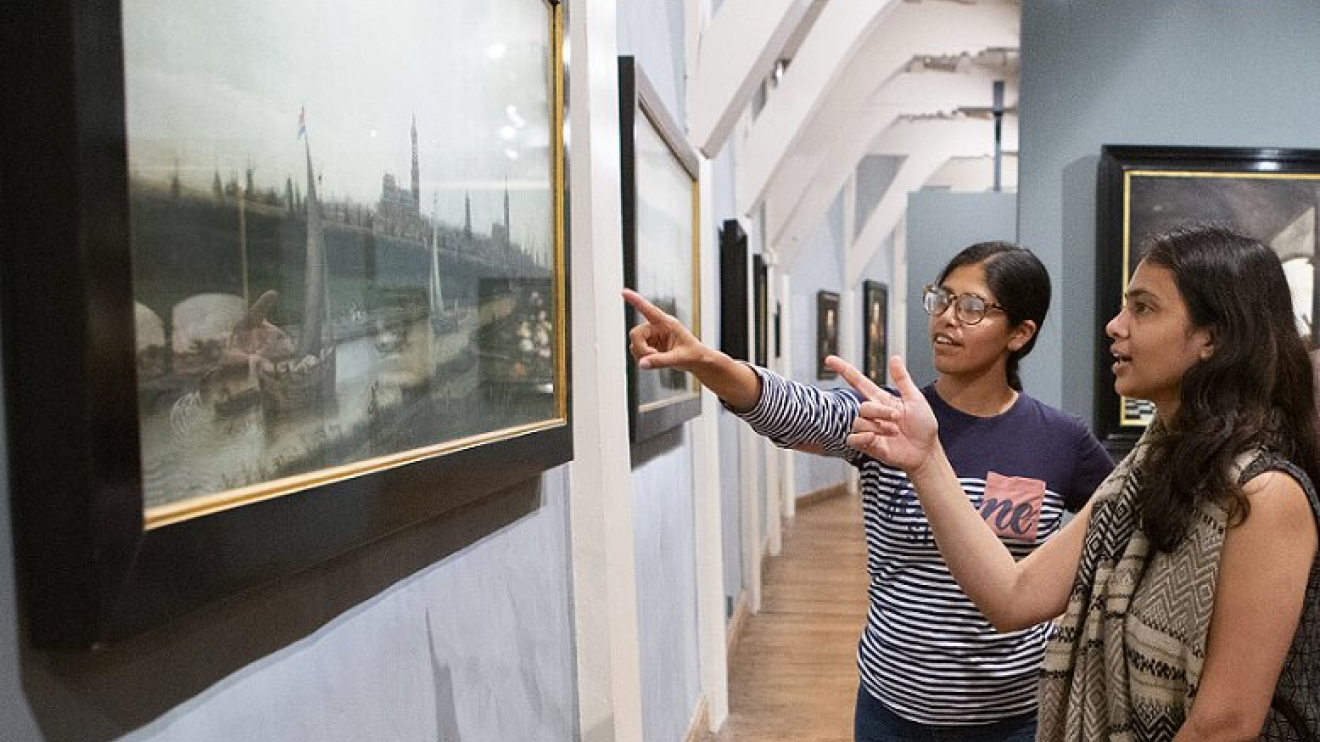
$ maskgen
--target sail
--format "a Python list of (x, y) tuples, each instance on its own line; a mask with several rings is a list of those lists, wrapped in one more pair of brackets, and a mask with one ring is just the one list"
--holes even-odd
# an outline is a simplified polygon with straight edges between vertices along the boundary
[(439, 318), (444, 310), (442, 289), (440, 280), (439, 263), (439, 249), (438, 218), (435, 207), (433, 208), (432, 223), (433, 227), (431, 245), (429, 291), (429, 300), (430, 316), (434, 319)]
[(297, 348), (297, 357), (319, 356), (325, 340), (323, 334), (328, 328), (327, 271), (322, 221), (316, 189), (309, 144), (304, 139), (307, 165), (307, 237), (304, 286), (303, 321)]

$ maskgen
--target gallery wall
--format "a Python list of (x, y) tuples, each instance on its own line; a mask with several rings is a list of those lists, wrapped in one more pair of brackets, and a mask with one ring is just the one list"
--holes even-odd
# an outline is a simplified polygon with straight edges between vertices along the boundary
[(1102, 144), (1121, 144), (1320, 148), (1320, 78), (1307, 72), (1316, 68), (1315, 29), (1320, 27), (1320, 4), (1310, 2), (1209, 0), (1191, 6), (1174, 0), (1137, 3), (1123, 0), (1023, 0), (1022, 39), (1019, 224), (1021, 240), (1041, 254), (1056, 281), (1062, 311), (1044, 333), (1034, 356), (1045, 372), (1033, 387), (1042, 399), (1092, 420), (1098, 346), (1108, 317), (1096, 316), (1095, 297), (1096, 164)]
[[(700, 695), (697, 636), (694, 487), (694, 450), (688, 422), (679, 428), (632, 447), (633, 472), (632, 481), (643, 733), (646, 740), (681, 740), (690, 723)], [(619, 55), (633, 55), (655, 88), (665, 108), (681, 128), (686, 120), (685, 34), (684, 17), (686, 4), (656, 0), (626, 0), (617, 6)]]
[[(787, 268), (791, 276), (791, 326), (785, 329), (787, 341), (793, 343), (791, 378), (796, 381), (825, 388), (845, 386), (842, 379), (817, 379), (817, 291), (827, 291), (842, 295), (843, 277), (842, 257), (845, 244), (841, 195), (836, 197), (823, 218), (805, 237), (793, 263)], [(849, 465), (838, 459), (809, 454), (794, 452), (794, 494), (799, 497), (841, 485), (847, 481)]]

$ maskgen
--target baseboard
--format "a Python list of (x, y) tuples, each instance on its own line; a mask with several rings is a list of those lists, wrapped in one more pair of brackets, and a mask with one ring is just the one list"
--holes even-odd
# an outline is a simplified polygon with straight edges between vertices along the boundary
[(823, 488), (804, 495), (796, 499), (796, 507), (800, 508), (812, 505), (847, 493), (847, 486), (845, 482), (835, 485)]
[(741, 590), (735, 602), (733, 614), (730, 618), (726, 632), (726, 662), (731, 664), (734, 651), (744, 629), (749, 612), (746, 590)]
[(691, 720), (687, 733), (684, 738), (684, 742), (696, 742), (702, 738), (709, 726), (707, 702), (704, 694), (698, 698), (698, 703)]

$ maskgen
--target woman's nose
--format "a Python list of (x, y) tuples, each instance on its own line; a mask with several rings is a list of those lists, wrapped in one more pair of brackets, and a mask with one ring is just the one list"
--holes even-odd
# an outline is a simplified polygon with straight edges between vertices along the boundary
[(1120, 333), (1120, 323), (1122, 316), (1122, 310), (1116, 315), (1105, 325), (1106, 336), (1116, 340)]

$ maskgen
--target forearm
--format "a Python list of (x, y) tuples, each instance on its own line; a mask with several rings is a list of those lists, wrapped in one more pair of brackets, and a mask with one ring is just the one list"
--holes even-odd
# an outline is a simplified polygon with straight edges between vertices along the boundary
[(1019, 572), (1017, 563), (999, 538), (989, 529), (964, 492), (950, 463), (938, 443), (920, 466), (907, 473), (930, 524), (938, 547), (951, 573), (965, 593), (998, 630), (1020, 629), (1020, 620), (1012, 609), (1015, 604), (1014, 597)]
[(744, 412), (754, 408), (761, 395), (760, 379), (756, 372), (746, 365), (713, 348), (707, 347), (697, 360), (686, 369), (692, 374), (735, 412)]

